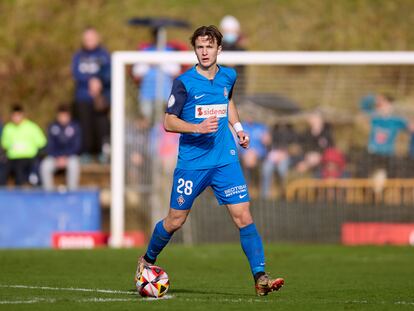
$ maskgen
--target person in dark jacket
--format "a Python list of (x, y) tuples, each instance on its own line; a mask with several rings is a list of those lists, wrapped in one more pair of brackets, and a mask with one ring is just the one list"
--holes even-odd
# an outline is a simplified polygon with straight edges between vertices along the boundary
[(105, 157), (104, 151), (108, 149), (110, 132), (109, 116), (108, 116), (110, 104), (110, 80), (111, 76), (110, 59), (110, 54), (101, 44), (100, 36), (95, 28), (89, 27), (84, 30), (82, 37), (82, 48), (74, 54), (72, 65), (72, 72), (75, 82), (75, 116), (79, 122), (82, 130), (82, 152), (89, 161), (92, 155), (99, 155), (101, 161), (105, 161)]
[(68, 190), (76, 190), (79, 184), (80, 168), (79, 153), (81, 149), (81, 130), (77, 122), (73, 121), (71, 115), (69, 107), (66, 105), (59, 105), (57, 113), (56, 120), (49, 125), (48, 130), (48, 143), (46, 149), (47, 156), (43, 160), (41, 163), (40, 169), (44, 190), (54, 190), (54, 184), (53, 179), (55, 171), (62, 169), (66, 169), (66, 179)]

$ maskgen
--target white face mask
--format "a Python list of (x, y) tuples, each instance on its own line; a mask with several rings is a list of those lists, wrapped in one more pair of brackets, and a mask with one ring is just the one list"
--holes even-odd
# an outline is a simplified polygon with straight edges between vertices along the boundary
[(238, 39), (238, 35), (235, 33), (225, 33), (223, 36), (223, 41), (227, 43), (232, 44), (236, 43), (237, 39)]

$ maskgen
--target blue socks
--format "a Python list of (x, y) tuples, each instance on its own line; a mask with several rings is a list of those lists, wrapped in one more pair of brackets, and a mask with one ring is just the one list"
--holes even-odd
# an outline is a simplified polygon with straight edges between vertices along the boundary
[(265, 262), (264, 251), (262, 241), (254, 223), (240, 229), (240, 238), (241, 246), (249, 262), (252, 274), (255, 275), (258, 273), (263, 273), (265, 270)]
[[(249, 262), (251, 271), (253, 275), (260, 274), (265, 271), (265, 262), (264, 251), (262, 241), (254, 223), (240, 229), (240, 238), (241, 246)], [(147, 262), (151, 263), (155, 263), (157, 257), (170, 240), (173, 235), (166, 231), (163, 225), (163, 219), (157, 223), (155, 227), (145, 255), (144, 257)]]
[(163, 225), (163, 220), (162, 220), (157, 223), (155, 227), (145, 255), (144, 258), (146, 261), (153, 264), (156, 261), (157, 257), (170, 240), (172, 236), (172, 234), (168, 233), (165, 229)]

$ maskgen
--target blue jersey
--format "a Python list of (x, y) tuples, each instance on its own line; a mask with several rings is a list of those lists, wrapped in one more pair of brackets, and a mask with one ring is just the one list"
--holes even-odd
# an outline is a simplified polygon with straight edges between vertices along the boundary
[(395, 155), (395, 143), (397, 136), (399, 132), (408, 128), (407, 121), (401, 117), (395, 116), (391, 116), (385, 117), (377, 115), (373, 115), (371, 119), (371, 132), (370, 132), (368, 149), (371, 153), (385, 155)]
[(178, 155), (177, 168), (189, 170), (209, 169), (210, 168), (218, 167), (239, 161), (235, 142), (228, 123), (228, 105), (237, 76), (235, 69), (219, 66), (214, 79), (210, 80), (198, 73), (195, 66), (194, 66), (174, 80), (166, 112), (175, 115), (186, 122), (195, 124), (203, 122), (207, 118), (214, 115), (218, 116), (219, 122), (218, 130), (216, 132), (207, 134), (181, 134)]

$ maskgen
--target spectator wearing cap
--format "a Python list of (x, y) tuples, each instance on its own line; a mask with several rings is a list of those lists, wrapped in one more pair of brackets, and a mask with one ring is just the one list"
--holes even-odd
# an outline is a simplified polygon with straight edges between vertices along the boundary
[(43, 160), (41, 163), (40, 170), (44, 189), (49, 191), (54, 189), (54, 173), (58, 170), (66, 170), (66, 182), (68, 190), (75, 190), (78, 188), (80, 172), (80, 165), (79, 154), (81, 150), (81, 130), (78, 124), (72, 120), (71, 114), (68, 105), (60, 105), (58, 108), (55, 121), (50, 124), (48, 128), (48, 143), (46, 149), (47, 156)]
[(5, 179), (14, 174), (16, 187), (29, 183), (29, 176), (33, 176), (32, 183), (36, 183), (37, 177), (34, 171), (37, 158), (39, 152), (46, 144), (46, 138), (41, 128), (34, 122), (26, 118), (23, 108), (20, 104), (16, 104), (12, 107), (11, 116), (11, 120), (4, 126), (1, 137), (1, 146), (5, 151), (7, 159), (7, 163), (5, 177), (2, 181), (2, 185), (5, 185)]

